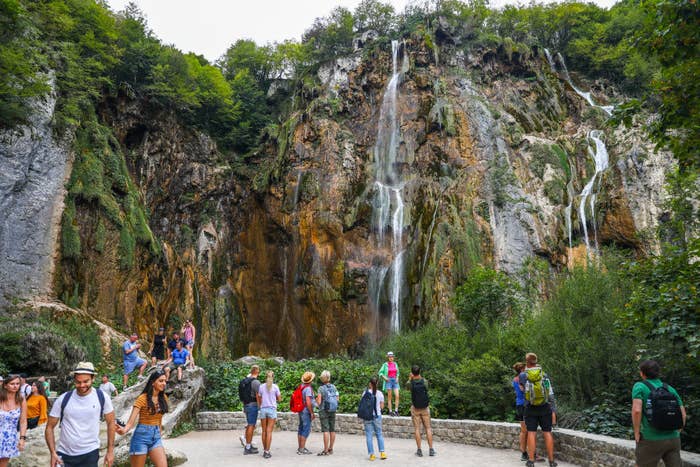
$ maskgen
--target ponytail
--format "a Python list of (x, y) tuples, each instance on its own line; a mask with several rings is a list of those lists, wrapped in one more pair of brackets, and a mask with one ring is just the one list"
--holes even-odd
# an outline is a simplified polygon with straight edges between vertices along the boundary
[(376, 376), (373, 376), (369, 381), (373, 395), (377, 396), (376, 395), (377, 391), (377, 386), (378, 380)]

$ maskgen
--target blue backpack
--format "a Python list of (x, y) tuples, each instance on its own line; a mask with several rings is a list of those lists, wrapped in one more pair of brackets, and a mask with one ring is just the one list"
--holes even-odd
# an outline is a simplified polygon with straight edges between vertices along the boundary
[(323, 410), (327, 412), (336, 412), (338, 409), (338, 404), (339, 394), (336, 388), (332, 383), (326, 384), (325, 396), (323, 402)]

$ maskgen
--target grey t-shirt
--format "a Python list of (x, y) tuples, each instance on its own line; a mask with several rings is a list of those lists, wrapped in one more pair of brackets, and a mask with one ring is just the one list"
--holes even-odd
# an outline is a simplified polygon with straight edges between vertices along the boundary
[(254, 402), (245, 405), (253, 405), (257, 406), (257, 394), (258, 394), (261, 383), (257, 378), (253, 378), (251, 382), (251, 391), (252, 397)]
[(312, 405), (312, 407), (316, 406), (316, 402), (314, 398), (314, 394), (313, 390), (311, 386), (307, 386), (302, 390), (302, 394), (304, 402), (304, 412), (309, 413), (308, 407), (307, 404), (307, 397), (311, 397)]

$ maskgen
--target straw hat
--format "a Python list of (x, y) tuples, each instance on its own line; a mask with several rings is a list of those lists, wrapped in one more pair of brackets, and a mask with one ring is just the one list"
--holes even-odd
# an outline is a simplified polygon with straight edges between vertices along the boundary
[(308, 371), (303, 374), (301, 380), (303, 384), (308, 384), (312, 382), (315, 377), (315, 373), (310, 371)]
[(95, 375), (96, 373), (94, 366), (92, 362), (79, 362), (75, 369), (71, 373), (71, 375), (82, 374)]

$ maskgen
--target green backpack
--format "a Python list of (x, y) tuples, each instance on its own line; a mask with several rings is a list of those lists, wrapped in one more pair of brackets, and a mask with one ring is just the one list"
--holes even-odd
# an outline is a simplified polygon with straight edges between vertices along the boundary
[(537, 366), (530, 368), (526, 368), (525, 371), (527, 377), (527, 381), (525, 387), (525, 397), (531, 406), (540, 406), (545, 404), (548, 402), (551, 385), (549, 381), (541, 367)]

